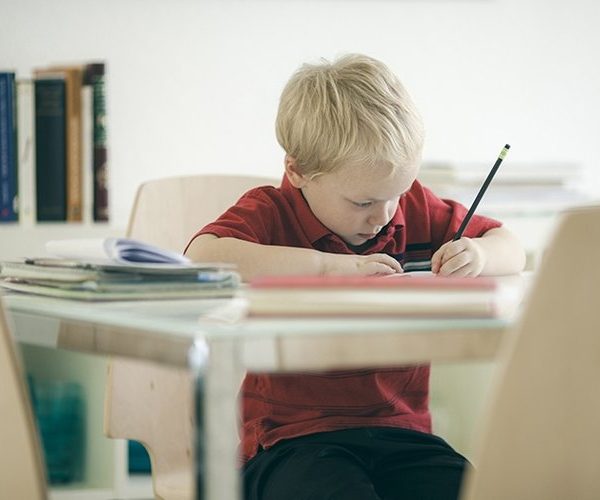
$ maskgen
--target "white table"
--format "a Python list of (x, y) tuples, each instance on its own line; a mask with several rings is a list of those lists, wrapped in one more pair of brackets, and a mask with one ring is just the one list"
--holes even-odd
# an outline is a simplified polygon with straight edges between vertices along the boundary
[(238, 498), (239, 481), (237, 471), (236, 397), (239, 383), (245, 371), (267, 371), (272, 372), (394, 365), (419, 362), (481, 359), (494, 357), (504, 333), (512, 322), (507, 319), (410, 319), (406, 318), (384, 319), (373, 318), (349, 319), (235, 319), (243, 308), (243, 300), (192, 300), (89, 303), (19, 294), (6, 294), (4, 300), (10, 313), (17, 339), (21, 342), (98, 354), (131, 357), (180, 366), (189, 366), (200, 375), (200, 388), (205, 399), (204, 426), (200, 425), (201, 439), (206, 443), (203, 461), (206, 465), (206, 486), (203, 498), (222, 500)]

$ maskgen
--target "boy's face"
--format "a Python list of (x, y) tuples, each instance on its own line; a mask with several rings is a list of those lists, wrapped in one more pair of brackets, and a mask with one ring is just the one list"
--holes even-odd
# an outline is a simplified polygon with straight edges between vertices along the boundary
[(296, 187), (301, 189), (302, 193), (313, 213), (325, 226), (351, 246), (359, 246), (374, 238), (391, 219), (398, 208), (398, 201), (402, 194), (409, 190), (417, 174), (417, 167), (391, 169), (385, 166), (365, 167), (354, 165), (345, 166), (330, 173), (319, 175), (312, 179), (290, 170), (286, 161), (286, 170), (291, 183)]

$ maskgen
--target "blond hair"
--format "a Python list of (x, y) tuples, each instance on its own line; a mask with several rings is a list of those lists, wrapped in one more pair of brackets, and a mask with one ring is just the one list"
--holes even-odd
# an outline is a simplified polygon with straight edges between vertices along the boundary
[(409, 95), (397, 77), (381, 62), (365, 55), (349, 54), (331, 63), (325, 60), (320, 64), (304, 64), (294, 73), (282, 92), (276, 123), (277, 140), (286, 152), (295, 159), (300, 173), (310, 175), (333, 171), (342, 165), (350, 163), (369, 165), (388, 164), (393, 167), (416, 164), (420, 159), (424, 133), (421, 119)]

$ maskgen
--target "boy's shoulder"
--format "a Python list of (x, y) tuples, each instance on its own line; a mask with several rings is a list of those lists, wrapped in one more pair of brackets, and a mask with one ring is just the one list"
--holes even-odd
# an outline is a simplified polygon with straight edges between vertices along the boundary
[(240, 201), (245, 200), (250, 200), (258, 202), (273, 202), (277, 200), (281, 199), (285, 197), (280, 187), (265, 184), (258, 186), (252, 188), (247, 191), (241, 196)]
[(404, 202), (414, 206), (425, 208), (431, 201), (435, 201), (440, 200), (438, 196), (433, 193), (430, 189), (424, 186), (417, 178), (413, 183), (410, 189), (405, 194), (402, 198)]
[(229, 210), (236, 211), (240, 209), (245, 210), (254, 210), (258, 213), (265, 214), (271, 214), (275, 215), (283, 209), (286, 211), (290, 207), (294, 205), (288, 193), (285, 193), (282, 187), (270, 185), (260, 185), (247, 190)]

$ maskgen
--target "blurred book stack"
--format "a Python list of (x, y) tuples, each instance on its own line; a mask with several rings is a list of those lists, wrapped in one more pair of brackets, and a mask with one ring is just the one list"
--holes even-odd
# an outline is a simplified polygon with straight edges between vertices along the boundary
[[(507, 161), (500, 168), (479, 207), (478, 212), (493, 216), (531, 215), (552, 213), (570, 206), (585, 204), (591, 200), (584, 188), (583, 172), (580, 165), (566, 162), (520, 163)], [(467, 206), (471, 204), (490, 169), (490, 165), (483, 163), (454, 164), (446, 162), (423, 162), (418, 179), (440, 197), (456, 200)]]
[(13, 291), (71, 299), (100, 301), (107, 300), (170, 299), (212, 297), (232, 297), (240, 285), (239, 275), (231, 265), (218, 263), (191, 263), (184, 256), (133, 240), (125, 239), (108, 239), (104, 240), (69, 240), (49, 242), (48, 246), (58, 257), (29, 258), (18, 261), (0, 262), (0, 287)]
[(495, 317), (513, 313), (520, 298), (514, 289), (491, 278), (466, 278), (440, 277), (425, 273), (406, 273), (387, 277), (365, 276), (278, 276), (258, 278), (250, 282), (245, 294), (248, 301), (248, 315), (259, 317), (313, 316), (318, 317), (363, 317), (367, 316), (424, 318), (437, 317)]

